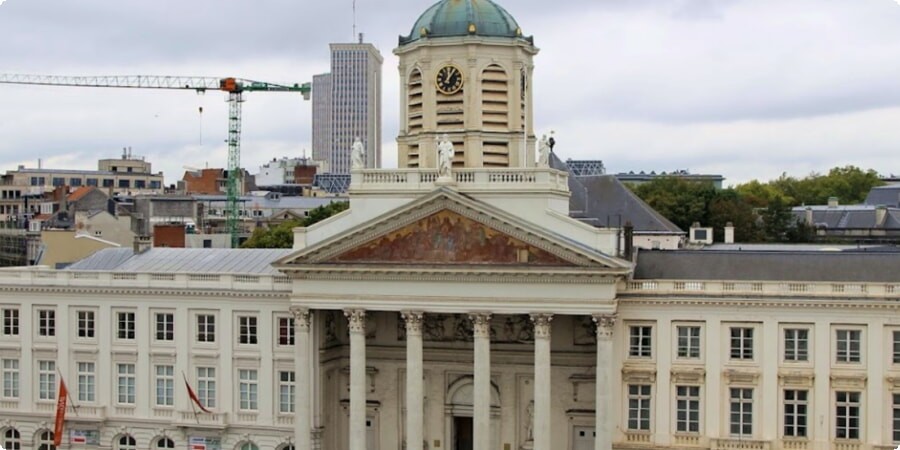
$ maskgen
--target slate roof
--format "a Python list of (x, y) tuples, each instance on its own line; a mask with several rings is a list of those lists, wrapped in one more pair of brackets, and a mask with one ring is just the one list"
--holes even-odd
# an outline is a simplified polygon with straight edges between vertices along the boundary
[(874, 206), (881, 205), (896, 207), (900, 207), (900, 184), (896, 184), (872, 188), (866, 197), (865, 204)]
[(631, 221), (636, 234), (645, 233), (661, 233), (684, 234), (683, 230), (661, 215), (636, 195), (613, 175), (576, 176), (564, 162), (551, 152), (550, 159), (550, 167), (569, 172), (568, 182), (571, 194), (569, 203), (571, 216), (593, 226), (604, 227), (608, 224), (618, 226), (620, 216), (622, 225)]
[(292, 249), (194, 249), (172, 248), (154, 248), (137, 255), (129, 248), (118, 249), (104, 249), (67, 267), (66, 270), (81, 271), (142, 272), (189, 273), (244, 274), (271, 275), (280, 275), (278, 271), (271, 266), (273, 262), (291, 253)]
[(696, 251), (681, 250), (673, 251), (654, 251), (642, 250), (638, 252), (634, 279), (701, 280), (843, 282), (900, 282), (900, 252), (832, 252)]
[(813, 218), (813, 222), (816, 226), (831, 229), (870, 229), (875, 228), (893, 230), (900, 230), (900, 208), (888, 207), (886, 211), (886, 217), (883, 224), (876, 224), (876, 206), (867, 204), (863, 205), (823, 206), (801, 206), (792, 208), (792, 213), (797, 220), (805, 221), (807, 208), (811, 210)]

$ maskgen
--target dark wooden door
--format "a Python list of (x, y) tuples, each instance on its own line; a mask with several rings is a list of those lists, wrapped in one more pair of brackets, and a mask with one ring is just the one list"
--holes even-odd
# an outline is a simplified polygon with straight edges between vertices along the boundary
[(454, 437), (454, 450), (473, 450), (474, 446), (473, 437), (473, 417), (453, 417)]

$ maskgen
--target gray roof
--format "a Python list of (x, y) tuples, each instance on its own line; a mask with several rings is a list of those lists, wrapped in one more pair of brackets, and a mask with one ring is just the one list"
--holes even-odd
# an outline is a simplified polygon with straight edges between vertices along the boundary
[(608, 225), (618, 226), (621, 218), (622, 225), (629, 221), (634, 227), (635, 233), (649, 232), (658, 233), (684, 233), (679, 227), (661, 215), (636, 195), (613, 175), (600, 175), (576, 177), (566, 164), (551, 152), (551, 167), (569, 172), (570, 206), (570, 216), (597, 227)]
[[(305, 210), (327, 205), (333, 202), (343, 202), (348, 200), (346, 198), (334, 197), (281, 196), (278, 200), (260, 196), (240, 196), (239, 201), (244, 202), (245, 208), (256, 207), (263, 209), (284, 209)], [(196, 195), (192, 197), (198, 201), (207, 202), (215, 202), (225, 204), (228, 198), (224, 195)]]
[(900, 184), (892, 184), (894, 185), (889, 185), (872, 188), (866, 197), (865, 204), (874, 206), (881, 205), (897, 207), (900, 207)]
[(900, 282), (900, 252), (774, 252), (752, 251), (642, 251), (637, 254), (637, 264), (634, 275), (634, 279), (710, 280), (835, 282)]
[(273, 262), (293, 252), (289, 249), (194, 249), (172, 248), (154, 248), (140, 254), (134, 254), (132, 249), (115, 248), (102, 250), (67, 267), (66, 270), (159, 273), (203, 273), (277, 275), (281, 273), (271, 266)]
[(900, 208), (892, 207), (886, 208), (886, 217), (883, 224), (876, 224), (876, 205), (841, 205), (832, 207), (819, 205), (815, 206), (803, 206), (795, 207), (791, 210), (795, 218), (802, 221), (806, 220), (806, 210), (809, 209), (812, 213), (813, 225), (830, 229), (869, 229), (873, 228), (888, 229), (900, 229)]

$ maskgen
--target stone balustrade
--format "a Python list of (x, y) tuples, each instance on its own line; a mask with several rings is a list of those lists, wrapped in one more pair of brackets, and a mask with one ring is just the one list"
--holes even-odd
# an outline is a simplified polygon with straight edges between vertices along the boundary
[(214, 289), (238, 291), (266, 291), (291, 292), (291, 280), (288, 276), (265, 275), (204, 274), (173, 273), (144, 273), (81, 271), (65, 271), (34, 269), (0, 269), (0, 283), (7, 285), (34, 286), (76, 286), (176, 289)]
[(623, 294), (639, 294), (650, 293), (664, 295), (691, 294), (721, 296), (735, 295), (816, 297), (853, 298), (888, 298), (900, 301), (900, 283), (844, 283), (822, 282), (791, 282), (773, 281), (765, 282), (755, 281), (751, 282), (739, 281), (690, 281), (668, 280), (637, 280), (627, 282)]
[[(547, 190), (561, 192), (568, 192), (568, 173), (550, 168), (467, 168), (452, 170), (452, 183), (461, 191), (471, 191), (485, 189), (515, 191), (524, 191)], [(362, 169), (351, 172), (350, 194), (361, 194), (388, 191), (430, 191), (440, 185), (437, 169)]]

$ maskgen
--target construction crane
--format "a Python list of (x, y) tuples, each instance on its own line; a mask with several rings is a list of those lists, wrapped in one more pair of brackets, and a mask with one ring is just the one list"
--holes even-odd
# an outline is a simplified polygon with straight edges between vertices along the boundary
[(229, 103), (227, 185), (227, 207), (226, 228), (231, 237), (232, 249), (239, 245), (238, 220), (239, 216), (238, 199), (242, 175), (240, 165), (241, 105), (244, 92), (300, 92), (305, 100), (310, 100), (311, 83), (295, 84), (289, 86), (230, 77), (223, 78), (176, 76), (147, 76), (143, 75), (125, 76), (61, 76), (14, 74), (0, 74), (0, 83), (5, 84), (108, 88), (126, 88), (191, 90), (201, 93), (210, 90), (227, 91)]

